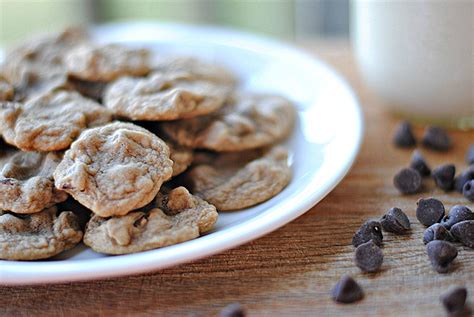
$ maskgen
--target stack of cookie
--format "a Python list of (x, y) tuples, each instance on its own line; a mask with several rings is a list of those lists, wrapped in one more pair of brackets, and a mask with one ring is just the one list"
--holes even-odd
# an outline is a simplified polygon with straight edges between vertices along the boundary
[(5, 59), (0, 72), (0, 259), (29, 260), (48, 258), (73, 247), (81, 241), (97, 252), (109, 254), (126, 254), (167, 246), (196, 238), (212, 229), (220, 212), (243, 209), (270, 199), (286, 187), (291, 178), (286, 150), (280, 146), (271, 147), (291, 134), (295, 118), (294, 106), (282, 96), (239, 92), (237, 80), (229, 70), (193, 58), (153, 56), (150, 51), (111, 44), (98, 46), (83, 30), (69, 29), (60, 34), (33, 39), (13, 49)]

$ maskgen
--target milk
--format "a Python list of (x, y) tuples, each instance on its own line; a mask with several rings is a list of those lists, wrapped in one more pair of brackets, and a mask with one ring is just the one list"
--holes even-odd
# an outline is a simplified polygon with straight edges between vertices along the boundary
[(352, 37), (354, 49), (361, 73), (369, 86), (386, 101), (386, 106), (393, 111), (413, 120), (448, 125), (455, 125), (462, 128), (474, 127), (474, 1), (448, 0), (401, 0), (371, 1), (353, 0), (352, 5)]

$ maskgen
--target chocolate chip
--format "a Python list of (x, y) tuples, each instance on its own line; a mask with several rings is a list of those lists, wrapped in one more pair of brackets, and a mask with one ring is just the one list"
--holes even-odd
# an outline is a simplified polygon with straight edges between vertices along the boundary
[(422, 144), (426, 147), (436, 151), (440, 151), (442, 152), (446, 151), (450, 149), (452, 145), (451, 139), (444, 129), (437, 127), (427, 127), (422, 140)]
[(412, 155), (410, 165), (410, 167), (416, 170), (420, 173), (421, 176), (428, 176), (431, 174), (431, 170), (422, 154), (417, 150), (415, 150)]
[(442, 225), (438, 223), (436, 223), (424, 230), (423, 240), (424, 244), (426, 244), (434, 240), (454, 241), (454, 239), (448, 229), (447, 229)]
[(467, 164), (473, 165), (474, 163), (474, 144), (471, 144), (469, 147), (465, 157)]
[(435, 223), (439, 222), (443, 217), (445, 213), (445, 209), (442, 202), (434, 198), (430, 198), (424, 199), (423, 198), (418, 200), (417, 205), (416, 212), (416, 216), (420, 223), (428, 227)]
[(382, 265), (383, 261), (383, 253), (380, 247), (375, 244), (372, 240), (369, 241), (358, 246), (355, 252), (355, 264), (364, 272), (375, 272), (379, 270)]
[(363, 224), (357, 231), (354, 235), (352, 239), (352, 243), (354, 247), (358, 247), (358, 246), (371, 240), (377, 245), (380, 246), (382, 245), (383, 237), (381, 226), (380, 222), (371, 220)]
[(447, 273), (450, 265), (457, 256), (458, 252), (455, 246), (448, 242), (440, 240), (433, 240), (427, 244), (427, 250), (428, 256), (431, 262), (432, 267), (439, 273)]
[(363, 290), (355, 280), (349, 276), (344, 275), (338, 282), (332, 290), (331, 292), (332, 298), (334, 301), (342, 303), (352, 303), (361, 300), (364, 296)]
[(455, 167), (453, 164), (446, 164), (435, 168), (432, 172), (432, 176), (434, 180), (436, 185), (440, 188), (445, 191), (449, 191), (453, 189), (454, 185)]
[(408, 122), (402, 122), (397, 128), (394, 135), (393, 142), (397, 147), (405, 148), (410, 147), (412, 147), (416, 145), (416, 140), (413, 133), (411, 124)]
[(456, 191), (457, 191), (461, 193), (463, 192), (463, 188), (466, 182), (467, 183), (469, 181), (474, 179), (474, 165), (470, 166), (459, 175), (455, 178), (455, 186), (454, 184)]
[(467, 206), (459, 205), (454, 205), (450, 210), (448, 214), (442, 219), (441, 224), (448, 229), (449, 229), (455, 224), (462, 221), (469, 220), (474, 220), (474, 214)]
[(4, 178), (0, 179), (0, 184), (9, 185), (13, 185), (15, 184), (15, 180), (11, 178)]
[(406, 214), (399, 208), (394, 207), (389, 210), (380, 220), (382, 227), (385, 231), (397, 234), (402, 234), (406, 232), (406, 231), (410, 229), (410, 222)]
[(471, 180), (464, 184), (463, 190), (463, 194), (468, 200), (473, 201), (474, 201), (474, 180)]
[(459, 222), (452, 226), (450, 231), (453, 237), (457, 239), (459, 241), (464, 245), (470, 248), (474, 248), (474, 220), (467, 220), (465, 221)]
[(450, 316), (458, 316), (466, 310), (465, 306), (467, 297), (467, 289), (464, 287), (453, 287), (445, 293), (440, 296), (440, 300), (445, 308), (449, 315)]
[(414, 169), (410, 168), (404, 168), (398, 172), (395, 176), (393, 182), (396, 188), (403, 194), (412, 194), (416, 193), (421, 189), (422, 183), (422, 179), (420, 173)]
[(223, 308), (219, 315), (219, 317), (244, 317), (247, 315), (246, 314), (242, 307), (239, 303), (233, 303)]

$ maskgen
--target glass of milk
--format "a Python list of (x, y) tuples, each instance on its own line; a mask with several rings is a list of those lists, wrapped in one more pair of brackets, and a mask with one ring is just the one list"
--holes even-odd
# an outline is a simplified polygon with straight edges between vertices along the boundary
[(468, 129), (474, 126), (474, 0), (352, 0), (351, 29), (354, 52), (362, 75), (370, 88), (385, 100), (385, 105), (393, 112), (414, 122), (434, 124)]

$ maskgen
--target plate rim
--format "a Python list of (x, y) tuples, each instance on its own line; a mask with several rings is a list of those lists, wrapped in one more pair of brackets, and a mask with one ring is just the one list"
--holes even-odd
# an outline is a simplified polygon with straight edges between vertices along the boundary
[[(351, 100), (350, 107), (355, 116), (354, 121), (355, 126), (353, 146), (343, 165), (331, 180), (319, 194), (315, 195), (316, 190), (310, 187), (296, 195), (303, 199), (296, 209), (289, 206), (288, 211), (275, 214), (266, 211), (262, 214), (220, 231), (180, 244), (160, 249), (126, 255), (107, 257), (89, 260), (24, 262), (0, 260), (0, 285), (22, 285), (47, 284), (102, 279), (114, 277), (134, 275), (149, 272), (155, 272), (169, 267), (194, 261), (234, 248), (266, 235), (299, 217), (314, 206), (331, 192), (341, 181), (350, 170), (360, 150), (363, 139), (364, 129), (364, 118), (359, 101), (354, 91), (343, 77), (335, 70), (317, 58), (287, 43), (273, 39), (224, 27), (206, 26), (200, 26), (178, 23), (142, 22), (120, 22), (91, 26), (91, 29), (152, 28), (177, 32), (191, 31), (197, 33), (212, 35), (217, 38), (224, 36), (255, 47), (270, 47), (280, 54), (290, 54), (325, 70), (326, 74), (331, 76), (346, 92)], [(270, 209), (284, 209), (288, 203), (288, 199)], [(160, 258), (166, 258), (158, 262), (153, 257), (153, 251), (160, 251)], [(253, 223), (252, 228), (244, 228), (249, 222)], [(240, 236), (235, 240), (234, 236)]]

